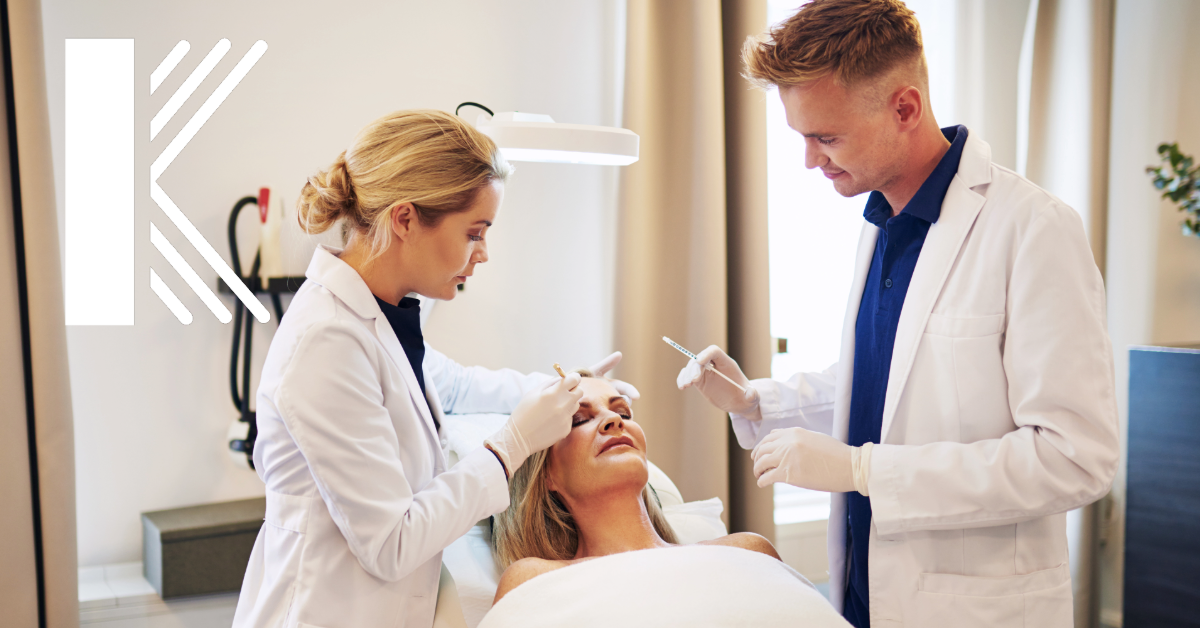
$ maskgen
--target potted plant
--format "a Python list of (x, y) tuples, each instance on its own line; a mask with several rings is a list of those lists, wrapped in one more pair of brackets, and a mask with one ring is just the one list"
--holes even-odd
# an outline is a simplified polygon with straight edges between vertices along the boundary
[(1184, 235), (1200, 237), (1200, 166), (1195, 165), (1193, 157), (1181, 153), (1177, 143), (1159, 144), (1157, 151), (1163, 162), (1157, 167), (1146, 167), (1147, 174), (1152, 175), (1155, 188), (1162, 191), (1162, 198), (1170, 200), (1177, 205), (1179, 210), (1186, 213), (1181, 227)]

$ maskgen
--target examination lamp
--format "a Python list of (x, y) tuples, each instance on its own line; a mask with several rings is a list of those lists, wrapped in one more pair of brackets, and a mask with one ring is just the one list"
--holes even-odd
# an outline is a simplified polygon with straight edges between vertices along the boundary
[(618, 127), (556, 123), (549, 115), (514, 112), (493, 113), (490, 109), (476, 103), (464, 103), (458, 107), (471, 106), (485, 111), (476, 120), (475, 127), (495, 141), (505, 159), (514, 161), (587, 164), (621, 166), (637, 162), (639, 153), (639, 136), (631, 131)]

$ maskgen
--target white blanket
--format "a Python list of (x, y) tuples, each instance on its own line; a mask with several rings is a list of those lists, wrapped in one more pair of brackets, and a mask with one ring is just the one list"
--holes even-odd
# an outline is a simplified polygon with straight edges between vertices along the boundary
[(479, 628), (593, 627), (654, 628), (664, 626), (803, 626), (817, 628), (850, 626), (804, 577), (783, 563), (761, 553), (730, 547), (692, 545), (623, 553), (587, 561), (535, 577), (508, 593), (484, 618)]

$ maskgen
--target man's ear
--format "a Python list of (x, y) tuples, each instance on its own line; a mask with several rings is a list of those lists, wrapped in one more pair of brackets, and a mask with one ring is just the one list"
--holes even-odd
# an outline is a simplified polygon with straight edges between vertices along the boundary
[(893, 97), (893, 110), (902, 130), (910, 130), (916, 127), (922, 118), (927, 106), (920, 91), (915, 86), (907, 86), (897, 91)]
[(416, 225), (418, 218), (415, 208), (412, 203), (407, 202), (394, 205), (390, 211), (389, 223), (393, 234), (398, 241), (406, 241), (411, 237)]

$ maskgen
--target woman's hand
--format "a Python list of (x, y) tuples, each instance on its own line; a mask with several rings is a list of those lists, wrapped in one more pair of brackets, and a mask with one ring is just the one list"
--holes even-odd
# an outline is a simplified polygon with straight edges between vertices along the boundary
[[(617, 365), (622, 360), (622, 353), (618, 351), (608, 356), (588, 369), (597, 377), (603, 377)], [(608, 379), (619, 394), (629, 397), (630, 400), (637, 400), (641, 397), (639, 391), (632, 385), (624, 381), (613, 379)]]
[(501, 459), (510, 477), (532, 453), (549, 447), (568, 435), (571, 429), (572, 418), (577, 410), (583, 392), (577, 388), (582, 378), (579, 374), (571, 373), (563, 378), (557, 378), (528, 392), (517, 405), (504, 427), (485, 442)]

